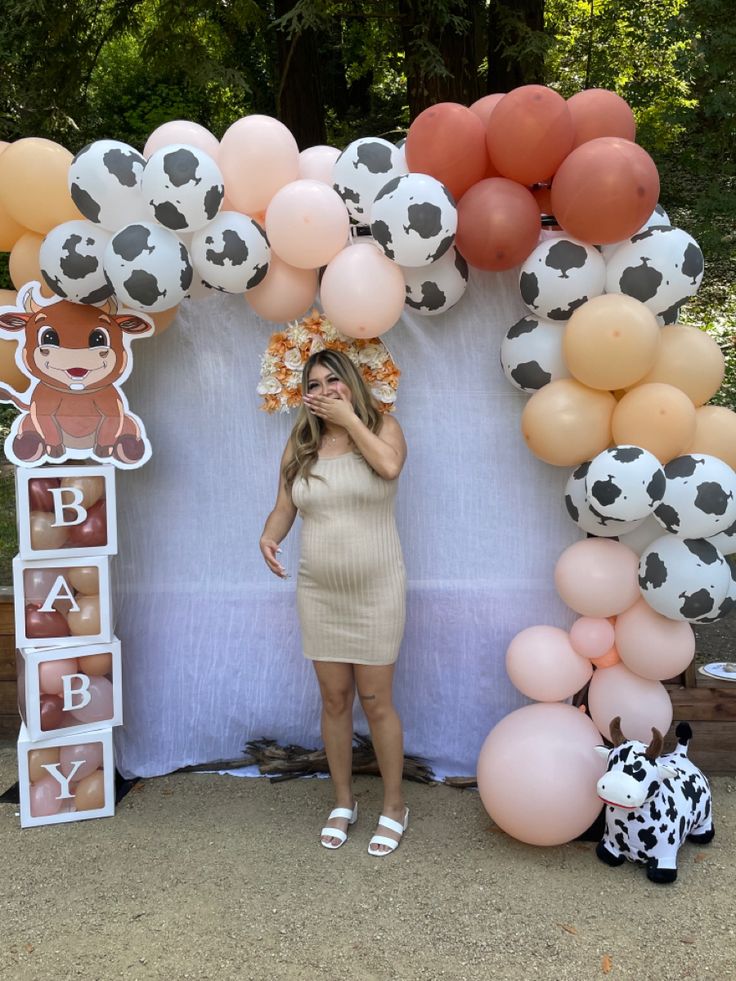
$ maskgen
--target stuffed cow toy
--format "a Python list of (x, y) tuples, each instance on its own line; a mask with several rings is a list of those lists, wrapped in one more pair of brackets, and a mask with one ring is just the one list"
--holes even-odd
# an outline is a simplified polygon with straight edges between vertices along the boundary
[(688, 743), (692, 735), (691, 726), (681, 722), (676, 729), (678, 742), (674, 752), (660, 757), (663, 740), (658, 730), (652, 729), (652, 740), (648, 746), (636, 740), (626, 740), (621, 731), (619, 716), (609, 724), (613, 748), (595, 747), (607, 760), (607, 770), (597, 783), (597, 792), (605, 804), (606, 831), (596, 850), (599, 859), (609, 865), (618, 866), (626, 860), (645, 863), (648, 878), (655, 883), (670, 883), (676, 880), (678, 850), (685, 839), (702, 844), (710, 842), (714, 835), (710, 789), (706, 776), (688, 759)]

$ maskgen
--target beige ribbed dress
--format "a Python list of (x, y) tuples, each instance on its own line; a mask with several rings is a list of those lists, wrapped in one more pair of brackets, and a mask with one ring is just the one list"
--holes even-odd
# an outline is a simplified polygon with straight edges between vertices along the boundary
[(359, 664), (386, 665), (395, 662), (404, 630), (405, 612), (405, 571), (394, 515), (397, 480), (388, 481), (375, 474), (359, 454), (351, 452), (334, 458), (317, 460), (308, 483), (299, 477), (292, 486), (292, 499), (302, 518), (301, 551), (297, 585), (297, 601), (305, 656), (312, 660), (345, 662)]

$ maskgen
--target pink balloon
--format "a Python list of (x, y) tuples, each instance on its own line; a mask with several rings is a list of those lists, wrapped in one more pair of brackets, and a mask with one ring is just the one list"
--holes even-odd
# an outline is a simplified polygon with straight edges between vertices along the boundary
[(228, 128), (222, 137), (218, 162), (225, 181), (225, 192), (237, 210), (250, 215), (265, 210), (276, 191), (299, 176), (299, 151), (296, 141), (287, 127), (274, 118), (257, 114), (240, 118)]
[(306, 312), (314, 302), (318, 285), (318, 275), (316, 269), (298, 269), (284, 262), (272, 252), (268, 271), (261, 283), (246, 292), (245, 298), (250, 307), (265, 320), (280, 322), (298, 319)]
[(320, 181), (332, 187), (333, 183), (332, 171), (335, 162), (340, 155), (340, 150), (332, 146), (320, 145), (304, 149), (299, 156), (299, 177)]
[(486, 126), (489, 118), (493, 110), (500, 100), (504, 97), (505, 93), (492, 93), (484, 96), (477, 100), (468, 107), (480, 120)]
[(593, 659), (601, 657), (607, 653), (614, 644), (615, 634), (614, 627), (607, 619), (587, 617), (580, 617), (573, 625), (570, 631), (570, 642), (574, 650), (583, 657)]
[(39, 677), (39, 687), (41, 692), (46, 694), (59, 695), (63, 694), (63, 677), (77, 673), (78, 669), (78, 662), (76, 658), (66, 658), (57, 660), (42, 661), (39, 665), (38, 671)]
[(539, 625), (524, 629), (513, 638), (506, 652), (506, 668), (511, 681), (522, 693), (535, 700), (545, 702), (561, 701), (572, 696), (587, 683), (594, 670), (589, 660), (578, 655), (571, 645), (567, 632), (557, 627)]
[(184, 120), (173, 120), (165, 123), (156, 128), (149, 136), (143, 150), (143, 156), (147, 159), (156, 151), (172, 144), (183, 144), (195, 147), (205, 152), (217, 162), (219, 153), (219, 143), (216, 137), (207, 129), (196, 122)]
[(48, 774), (32, 784), (29, 789), (30, 814), (33, 818), (54, 816), (60, 812), (64, 799), (57, 799), (62, 792), (59, 782)]
[(400, 317), (406, 298), (406, 283), (400, 267), (380, 253), (377, 247), (370, 243), (358, 243), (342, 250), (327, 266), (322, 277), (320, 296), (325, 315), (337, 330), (348, 336), (356, 338), (369, 338), (381, 335), (392, 327)]
[(266, 233), (271, 246), (278, 256), (291, 266), (303, 269), (317, 268), (330, 262), (347, 244), (350, 220), (345, 204), (335, 190), (316, 180), (303, 179), (291, 182), (276, 192), (267, 208), (265, 224)]
[(560, 596), (567, 605), (583, 616), (599, 618), (617, 615), (632, 606), (641, 596), (638, 581), (638, 569), (639, 557), (632, 550), (617, 542), (608, 539), (590, 538), (575, 543), (567, 548), (558, 559), (555, 569), (555, 584)]
[(480, 752), (477, 770), (478, 787), (483, 805), (492, 819), (511, 836), (530, 844), (547, 846), (561, 844), (577, 837), (591, 825), (601, 810), (601, 802), (596, 793), (596, 783), (605, 770), (605, 762), (593, 749), (602, 742), (600, 734), (586, 714), (568, 705), (555, 703), (528, 705), (509, 714), (498, 723), (486, 739)]
[(59, 575), (62, 575), (65, 570), (44, 568), (26, 568), (23, 573), (23, 581), (26, 603), (38, 604), (43, 605), (52, 587)]
[(677, 676), (687, 668), (695, 654), (695, 636), (690, 622), (673, 620), (656, 613), (643, 598), (617, 618), (615, 628), (616, 646), (622, 661), (632, 672), (644, 678), (659, 681)]
[(77, 782), (103, 766), (103, 745), (100, 741), (69, 746), (61, 746), (60, 751), (60, 769), (64, 776), (68, 778), (72, 771), (74, 762), (83, 761), (81, 766), (75, 771), (72, 783)]
[(588, 690), (588, 709), (595, 724), (606, 737), (610, 738), (610, 721), (617, 716), (621, 716), (621, 728), (628, 738), (638, 739), (648, 744), (651, 738), (651, 730), (654, 726), (665, 736), (671, 724), (673, 712), (669, 694), (660, 682), (642, 678), (629, 670), (624, 664), (620, 663), (608, 668), (595, 671)]
[(81, 723), (90, 724), (110, 720), (114, 714), (114, 692), (113, 685), (105, 676), (90, 676), (89, 681), (89, 687), (86, 692), (91, 696), (87, 704), (71, 710), (71, 715)]

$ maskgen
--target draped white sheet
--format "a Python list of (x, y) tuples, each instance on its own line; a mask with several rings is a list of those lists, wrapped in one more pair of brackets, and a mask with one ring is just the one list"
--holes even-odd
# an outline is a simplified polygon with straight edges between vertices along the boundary
[[(263, 414), (256, 393), (261, 355), (275, 326), (257, 319), (240, 297), (219, 296), (183, 308), (174, 326), (159, 337), (135, 343), (135, 368), (126, 389), (131, 408), (145, 421), (154, 455), (142, 470), (118, 474), (119, 554), (114, 564), (116, 625), (123, 649), (125, 726), (117, 731), (118, 766), (125, 775), (155, 776), (184, 765), (237, 756), (247, 740), (263, 736), (309, 747), (320, 745), (318, 692), (312, 670), (301, 654), (293, 579), (282, 583), (266, 570), (257, 542), (276, 493), (278, 462), (294, 416)], [(473, 774), (478, 750), (494, 723), (525, 701), (505, 676), (504, 657), (507, 643), (522, 627), (543, 622), (569, 627), (572, 617), (554, 592), (553, 570), (558, 554), (580, 534), (565, 513), (561, 492), (568, 472), (539, 463), (526, 449), (518, 422), (525, 400), (504, 378), (499, 362), (499, 345), (506, 329), (524, 314), (514, 275), (471, 272), (471, 285), (456, 309), (433, 319), (407, 315), (383, 338), (402, 371), (397, 410), (410, 450), (400, 483), (397, 516), (408, 575), (407, 627), (397, 667), (395, 695), (405, 728), (406, 751), (426, 758), (438, 774)], [(284, 564), (294, 574), (298, 563), (298, 522), (284, 545)], [(356, 706), (355, 729), (367, 732), (365, 720)]]

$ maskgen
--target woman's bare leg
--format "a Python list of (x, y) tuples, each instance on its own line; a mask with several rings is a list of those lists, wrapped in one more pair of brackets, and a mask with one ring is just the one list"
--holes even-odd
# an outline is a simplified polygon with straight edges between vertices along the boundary
[[(352, 809), (354, 805), (352, 782), (353, 704), (355, 692), (355, 681), (352, 664), (338, 662), (312, 661), (318, 680), (322, 699), (321, 730), (335, 795), (335, 806)], [(348, 820), (336, 818), (327, 822), (325, 826), (338, 828), (347, 832)], [(339, 845), (339, 839), (325, 836), (321, 840), (328, 844)]]

